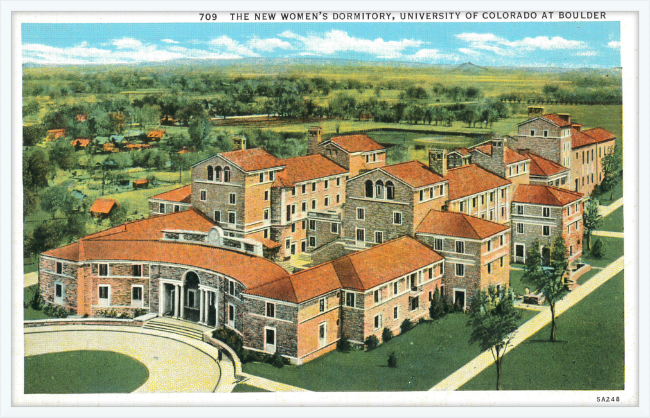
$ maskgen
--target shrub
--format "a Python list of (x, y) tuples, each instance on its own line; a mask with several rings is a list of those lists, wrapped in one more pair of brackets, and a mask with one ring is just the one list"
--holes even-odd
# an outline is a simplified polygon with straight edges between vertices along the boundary
[(243, 341), (240, 335), (233, 330), (222, 326), (222, 327), (218, 329), (213, 331), (212, 337), (224, 343), (230, 347), (236, 354), (240, 359), (243, 355)]
[(271, 355), (268, 363), (277, 368), (281, 368), (285, 365), (285, 361), (277, 352), (272, 356)]
[(383, 330), (382, 335), (382, 342), (386, 342), (390, 341), (393, 337), (393, 333), (392, 332), (389, 328), (385, 327)]
[(463, 307), (459, 300), (454, 305), (454, 312), (463, 312)]
[(89, 316), (89, 314), (87, 313), (83, 315), (83, 318), (88, 318)]
[(146, 310), (141, 308), (137, 308), (134, 312), (134, 318), (137, 317), (147, 314), (147, 312)]
[(346, 352), (350, 351), (351, 347), (351, 345), (347, 336), (343, 335), (337, 342), (337, 350), (340, 351)]
[(30, 302), (31, 308), (39, 311), (43, 309), (43, 307), (44, 303), (39, 289), (37, 289), (34, 293)]
[(388, 367), (392, 368), (396, 368), (397, 366), (397, 358), (395, 354), (395, 352), (391, 352), (388, 357), (387, 364), (388, 362)]
[(375, 335), (371, 335), (367, 337), (365, 341), (365, 344), (368, 350), (371, 350), (375, 348), (379, 345), (379, 340)]
[(124, 319), (130, 318), (130, 315), (126, 312), (122, 312), (119, 316), (119, 318)]
[(606, 252), (606, 246), (604, 242), (599, 237), (594, 243), (591, 250), (591, 255), (597, 259), (601, 259), (605, 256)]
[(53, 305), (44, 305), (46, 306), (42, 309), (46, 316), (57, 318), (66, 318), (68, 315), (68, 311), (61, 307)]
[(108, 318), (117, 318), (118, 314), (115, 310), (111, 309), (106, 311), (105, 310), (104, 316)]
[(429, 310), (430, 318), (435, 320), (443, 317), (446, 313), (446, 303), (440, 295), (440, 292), (437, 288), (432, 298), (431, 303)]
[(406, 319), (401, 323), (400, 327), (402, 335), (403, 334), (411, 330), (414, 326), (412, 322), (408, 319)]

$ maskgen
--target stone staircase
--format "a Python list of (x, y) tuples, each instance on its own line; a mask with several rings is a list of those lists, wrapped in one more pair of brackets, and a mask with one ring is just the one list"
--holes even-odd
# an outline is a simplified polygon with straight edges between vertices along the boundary
[(211, 328), (189, 321), (181, 319), (177, 319), (166, 317), (156, 317), (156, 318), (146, 321), (142, 328), (153, 330), (167, 332), (176, 334), (201, 341), (203, 341), (203, 333), (206, 331), (211, 330)]

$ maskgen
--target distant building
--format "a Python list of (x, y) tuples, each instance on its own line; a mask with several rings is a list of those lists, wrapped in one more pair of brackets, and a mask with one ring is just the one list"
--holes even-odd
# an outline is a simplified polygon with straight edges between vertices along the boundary
[(150, 215), (158, 215), (187, 210), (191, 208), (191, 184), (153, 196), (149, 200), (149, 211)]
[(147, 179), (137, 179), (132, 181), (132, 185), (134, 189), (143, 188), (145, 188), (149, 186), (149, 180)]
[(91, 142), (91, 138), (77, 138), (71, 141), (71, 145), (77, 150), (86, 148)]
[(163, 129), (153, 129), (147, 134), (146, 139), (148, 141), (158, 141), (162, 140), (167, 131)]
[(48, 142), (53, 141), (57, 139), (66, 135), (67, 135), (67, 130), (66, 128), (62, 128), (60, 129), (56, 129), (48, 130), (46, 134), (46, 139), (44, 139)]
[(90, 209), (91, 216), (102, 219), (109, 217), (113, 210), (114, 210), (119, 206), (116, 200), (112, 199), (98, 198), (94, 202)]

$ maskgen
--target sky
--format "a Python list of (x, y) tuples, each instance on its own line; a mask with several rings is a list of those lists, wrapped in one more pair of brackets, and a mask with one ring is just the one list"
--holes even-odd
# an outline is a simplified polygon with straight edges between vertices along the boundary
[(620, 22), (556, 22), (494, 23), (425, 22), (391, 23), (372, 22), (314, 23), (274, 22), (270, 23), (162, 23), (22, 24), (22, 56), (24, 64), (73, 65), (96, 64), (127, 64), (186, 59), (300, 58), (345, 59), (385, 62), (410, 62), (428, 64), (458, 64), (469, 62), (484, 66), (595, 68), (620, 67)]

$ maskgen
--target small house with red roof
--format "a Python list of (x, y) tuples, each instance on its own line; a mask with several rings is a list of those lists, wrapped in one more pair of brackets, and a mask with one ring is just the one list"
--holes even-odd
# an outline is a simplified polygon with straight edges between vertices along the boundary
[(46, 142), (54, 141), (55, 140), (66, 135), (67, 135), (67, 129), (65, 128), (61, 128), (59, 129), (52, 129), (47, 131), (46, 136)]
[(116, 200), (103, 198), (97, 198), (94, 202), (90, 209), (91, 216), (98, 218), (106, 218), (110, 216), (111, 212), (119, 206)]
[(148, 132), (146, 139), (148, 141), (158, 141), (162, 140), (167, 131), (164, 129), (154, 129)]
[(132, 187), (135, 189), (143, 188), (147, 188), (149, 185), (149, 180), (147, 179), (137, 179), (132, 181)]
[(150, 197), (149, 200), (149, 211), (150, 215), (158, 215), (189, 210), (191, 207), (191, 185), (187, 185)]
[(515, 263), (525, 263), (526, 253), (535, 241), (539, 242), (542, 258), (548, 261), (553, 241), (558, 237), (563, 237), (567, 248), (569, 263), (573, 263), (579, 259), (582, 253), (584, 228), (583, 215), (585, 196), (581, 193), (546, 185), (520, 185), (514, 195), (512, 202), (512, 257)]
[(77, 150), (84, 149), (91, 143), (91, 138), (77, 138), (71, 141), (71, 145)]

